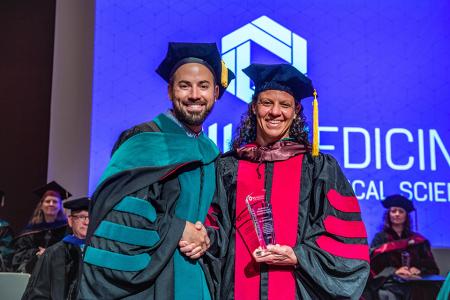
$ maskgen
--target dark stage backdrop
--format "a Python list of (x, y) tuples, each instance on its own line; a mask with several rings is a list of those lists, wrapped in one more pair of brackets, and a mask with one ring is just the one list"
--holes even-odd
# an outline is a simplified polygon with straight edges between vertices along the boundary
[(17, 234), (26, 224), (39, 198), (32, 194), (33, 189), (52, 180), (56, 180), (69, 190), (75, 197), (87, 195), (88, 184), (90, 141), (90, 117), (92, 90), (93, 31), (95, 5), (94, 1), (70, 1), (28, 0), (20, 1), (6, 0), (0, 2), (0, 100), (0, 189), (6, 192), (6, 205), (0, 209), (0, 217), (9, 221)]
[[(237, 74), (237, 78), (219, 102), (203, 128), (222, 150), (226, 151), (231, 137), (252, 93), (251, 82), (240, 70), (252, 62), (267, 63), (285, 62), (292, 64), (311, 78), (319, 94), (321, 151), (336, 156), (350, 181), (359, 199), (370, 237), (380, 228), (383, 211), (379, 200), (392, 193), (400, 193), (413, 200), (418, 212), (419, 231), (429, 238), (435, 247), (450, 247), (448, 217), (450, 213), (450, 132), (449, 128), (450, 74), (450, 2), (446, 0), (428, 1), (275, 1), (264, 0), (190, 1), (130, 1), (98, 0), (96, 4), (95, 42), (90, 171), (89, 186), (92, 193), (108, 161), (112, 146), (121, 131), (135, 124), (149, 120), (168, 107), (166, 83), (153, 72), (164, 56), (169, 41), (217, 42), (226, 62)], [(307, 98), (303, 103), (310, 121), (311, 102)]]
[(55, 22), (55, 0), (41, 0), (23, 1), (5, 0), (0, 2), (0, 134), (0, 189), (6, 193), (6, 201), (5, 206), (0, 208), (0, 218), (8, 220), (14, 228), (15, 233), (19, 232), (26, 223), (39, 199), (31, 193), (32, 189), (46, 183), (48, 159), (52, 76), (53, 46)]

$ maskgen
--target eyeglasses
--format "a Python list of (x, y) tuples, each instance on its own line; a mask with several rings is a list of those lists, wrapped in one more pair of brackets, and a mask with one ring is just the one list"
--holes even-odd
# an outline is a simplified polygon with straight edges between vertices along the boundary
[(84, 222), (89, 220), (89, 216), (72, 215), (71, 215), (69, 216), (74, 219), (76, 222), (76, 220), (80, 220)]

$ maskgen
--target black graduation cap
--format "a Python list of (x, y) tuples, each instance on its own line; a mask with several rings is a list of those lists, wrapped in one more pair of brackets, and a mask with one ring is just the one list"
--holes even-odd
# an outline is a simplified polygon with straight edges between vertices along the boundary
[(290, 93), (296, 101), (309, 97), (314, 97), (313, 104), (313, 131), (312, 154), (315, 157), (319, 155), (319, 141), (318, 134), (319, 130), (318, 119), (318, 106), (317, 93), (312, 84), (312, 81), (297, 69), (289, 64), (253, 64), (242, 70), (253, 82), (255, 86), (255, 95), (266, 90), (280, 90)]
[(67, 209), (69, 209), (73, 211), (85, 210), (89, 210), (90, 200), (90, 198), (86, 197), (81, 197), (83, 198), (72, 199), (64, 202), (63, 207)]
[(219, 88), (219, 94), (218, 98), (220, 98), (223, 94), (228, 85), (235, 77), (234, 73), (228, 69), (222, 59), (215, 43), (191, 43), (169, 42), (168, 49), (166, 56), (159, 66), (156, 71), (163, 79), (169, 82), (172, 76), (181, 65), (188, 63), (199, 63), (209, 68), (214, 75)]
[(52, 191), (58, 192), (61, 196), (61, 200), (69, 198), (72, 195), (69, 192), (55, 181), (51, 181), (45, 185), (34, 190), (33, 193), (37, 195), (37, 196), (41, 198), (46, 192), (51, 190)]
[(298, 101), (304, 98), (314, 96), (314, 90), (311, 80), (290, 64), (253, 64), (242, 70), (253, 82), (255, 86), (255, 95), (266, 90), (281, 90), (290, 93)]
[(392, 195), (387, 197), (386, 199), (382, 201), (382, 205), (386, 208), (396, 207), (400, 207), (402, 208), (408, 213), (414, 210), (415, 210), (414, 206), (412, 201), (401, 195), (397, 194), (396, 195)]

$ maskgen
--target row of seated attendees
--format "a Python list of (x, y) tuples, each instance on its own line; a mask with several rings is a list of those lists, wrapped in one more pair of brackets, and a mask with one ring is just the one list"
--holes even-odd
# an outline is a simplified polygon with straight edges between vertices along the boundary
[[(31, 218), (24, 230), (13, 239), (9, 225), (0, 227), (0, 246), (2, 246), (0, 254), (2, 262), (2, 271), (22, 272), (32, 274), (22, 299), (76, 299), (77, 282), (89, 219), (88, 213), (90, 200), (86, 197), (65, 201), (71, 194), (53, 180), (48, 184), (34, 191), (40, 198)], [(69, 213), (67, 217), (63, 208)], [(7, 224), (7, 221), (0, 224)]]

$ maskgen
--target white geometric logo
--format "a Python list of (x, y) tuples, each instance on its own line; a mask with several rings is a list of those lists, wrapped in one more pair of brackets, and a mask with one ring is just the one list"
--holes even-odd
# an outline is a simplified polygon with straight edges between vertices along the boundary
[(307, 44), (306, 40), (266, 16), (262, 16), (223, 37), (221, 42), (222, 46), (222, 58), (225, 62), (228, 68), (235, 73), (236, 79), (228, 86), (227, 91), (246, 103), (250, 103), (253, 90), (250, 86), (250, 79), (242, 70), (251, 64), (250, 40), (294, 66), (301, 72), (307, 74)]

